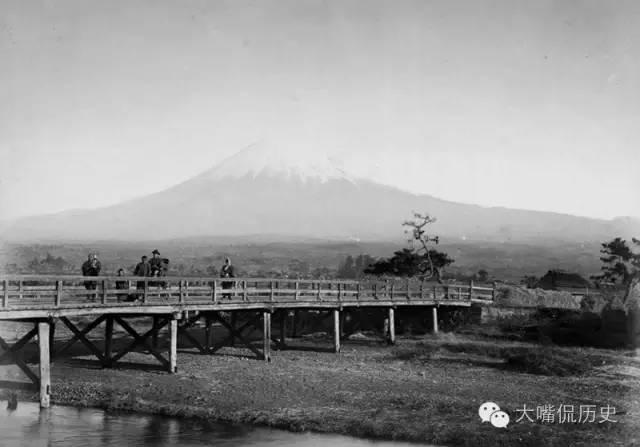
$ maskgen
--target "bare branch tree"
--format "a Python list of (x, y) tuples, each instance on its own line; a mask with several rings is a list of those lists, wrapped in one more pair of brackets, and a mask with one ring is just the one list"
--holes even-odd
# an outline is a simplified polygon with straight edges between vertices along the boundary
[(405, 231), (406, 234), (411, 234), (411, 238), (409, 242), (412, 246), (417, 242), (421, 245), (416, 250), (417, 253), (424, 252), (426, 262), (421, 263), (420, 268), (424, 279), (436, 278), (438, 282), (442, 283), (440, 268), (435, 265), (431, 256), (431, 250), (428, 243), (435, 242), (437, 245), (439, 241), (439, 236), (431, 236), (425, 232), (427, 225), (434, 223), (437, 219), (426, 213), (424, 214), (413, 212), (414, 219), (403, 222), (402, 226), (409, 227)]

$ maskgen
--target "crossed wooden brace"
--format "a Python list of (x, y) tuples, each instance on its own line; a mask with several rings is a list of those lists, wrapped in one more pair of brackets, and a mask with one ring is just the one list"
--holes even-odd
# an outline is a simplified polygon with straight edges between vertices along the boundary
[[(59, 356), (80, 340), (98, 359), (104, 367), (111, 367), (124, 356), (140, 345), (144, 346), (165, 368), (170, 369), (170, 362), (148, 341), (149, 337), (156, 336), (160, 329), (167, 325), (171, 318), (163, 318), (149, 330), (141, 335), (128, 323), (122, 318), (118, 316), (112, 316), (102, 315), (80, 331), (67, 317), (60, 317), (60, 320), (74, 333), (73, 337), (51, 356)], [(118, 323), (122, 328), (135, 339), (121, 351), (115, 355), (111, 356), (111, 334), (106, 334), (105, 347), (104, 353), (93, 343), (85, 336), (106, 319), (109, 327), (108, 317), (113, 318), (113, 321)], [(107, 332), (112, 331), (112, 327)]]
[(5, 351), (0, 356), (0, 363), (6, 359), (4, 358), (10, 357), (13, 361), (29, 378), (38, 387), (40, 383), (40, 378), (32, 371), (24, 360), (18, 354), (19, 351), (36, 336), (38, 332), (37, 327), (35, 327), (21, 338), (14, 344), (10, 345), (0, 336), (0, 347)]

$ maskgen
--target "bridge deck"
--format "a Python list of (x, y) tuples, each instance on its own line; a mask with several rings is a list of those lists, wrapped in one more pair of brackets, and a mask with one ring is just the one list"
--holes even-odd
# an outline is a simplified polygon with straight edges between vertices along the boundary
[[(336, 308), (368, 306), (380, 307), (399, 306), (470, 306), (473, 301), (488, 302), (494, 297), (494, 287), (481, 287), (471, 284), (443, 284), (402, 279), (352, 281), (328, 280), (301, 280), (262, 278), (244, 278), (222, 279), (183, 277), (144, 278), (136, 277), (93, 277), (71, 276), (14, 275), (10, 276), (0, 276), (2, 304), (0, 308), (0, 319), (43, 318), (65, 316), (105, 314), (166, 314), (192, 310), (203, 311), (299, 308)], [(95, 289), (86, 289), (87, 282), (91, 283)]]

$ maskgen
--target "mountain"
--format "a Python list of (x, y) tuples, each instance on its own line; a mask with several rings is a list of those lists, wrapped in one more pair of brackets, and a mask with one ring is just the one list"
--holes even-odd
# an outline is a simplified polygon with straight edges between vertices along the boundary
[(558, 240), (577, 242), (603, 241), (618, 236), (640, 235), (640, 223), (636, 219), (622, 218), (609, 221), (553, 213), (477, 206), (446, 201), (427, 195), (417, 195), (366, 179), (354, 177), (342, 170), (337, 162), (317, 154), (283, 149), (265, 144), (256, 144), (245, 149), (192, 179), (163, 191), (116, 205), (92, 210), (76, 210), (55, 214), (24, 218), (7, 223), (0, 230), (0, 237), (6, 240), (153, 240), (201, 236), (234, 236), (263, 235), (363, 240), (382, 239), (399, 239), (403, 237), (401, 222), (411, 217), (413, 211), (427, 212), (438, 219), (432, 231), (442, 237), (499, 241)]

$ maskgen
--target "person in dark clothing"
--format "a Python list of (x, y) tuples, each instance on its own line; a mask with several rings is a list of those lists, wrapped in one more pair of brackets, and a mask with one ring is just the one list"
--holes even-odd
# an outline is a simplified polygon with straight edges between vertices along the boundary
[[(165, 276), (166, 272), (168, 268), (169, 260), (165, 258), (160, 258), (160, 253), (156, 248), (152, 253), (153, 257), (150, 262), (150, 267), (151, 269), (150, 276), (155, 277), (160, 277)], [(166, 288), (166, 282), (153, 282), (152, 285), (156, 286), (160, 286)]]
[[(227, 257), (221, 270), (221, 278), (234, 278), (235, 276), (234, 272), (234, 268), (231, 264), (230, 258)], [(231, 289), (235, 283), (233, 281), (223, 281), (221, 285), (223, 289)], [(222, 298), (231, 298), (231, 293), (224, 293)]]
[[(88, 260), (83, 263), (81, 268), (83, 276), (98, 276), (100, 272), (101, 268), (101, 264), (98, 259), (96, 254), (88, 254)], [(97, 284), (95, 281), (85, 281), (84, 285), (87, 290), (96, 290)], [(86, 296), (89, 299), (96, 299), (96, 295), (97, 294), (93, 293)]]
[[(141, 257), (141, 262), (137, 264), (134, 271), (134, 276), (145, 277), (151, 276), (151, 267), (147, 259), (148, 259), (146, 255)], [(144, 290), (145, 286), (144, 285), (144, 281), (137, 281), (136, 286), (136, 290)]]
[[(149, 263), (150, 264), (151, 272), (151, 276), (161, 276), (161, 273), (163, 270), (163, 261), (160, 257), (160, 253), (156, 248), (152, 253), (152, 258)], [(160, 274), (156, 274), (156, 272), (160, 273)]]

